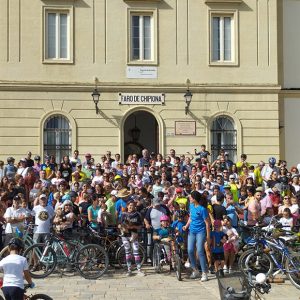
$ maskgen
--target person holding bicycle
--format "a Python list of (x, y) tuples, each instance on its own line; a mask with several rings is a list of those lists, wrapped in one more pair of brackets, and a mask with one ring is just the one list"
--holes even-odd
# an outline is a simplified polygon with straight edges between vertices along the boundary
[(136, 209), (136, 205), (134, 201), (128, 201), (127, 204), (127, 211), (122, 213), (121, 220), (119, 227), (122, 232), (122, 242), (124, 246), (125, 250), (127, 269), (128, 267), (127, 276), (132, 276), (131, 263), (132, 265), (131, 246), (132, 248), (133, 255), (137, 267), (137, 271), (139, 276), (146, 276), (141, 270), (141, 258), (139, 254), (139, 250), (138, 231), (142, 226), (142, 218), (140, 214)]
[(12, 238), (9, 243), (9, 248), (10, 254), (6, 257), (0, 261), (0, 270), (4, 273), (2, 290), (6, 300), (24, 300), (24, 281), (23, 276), (28, 283), (29, 283), (31, 288), (33, 288), (34, 284), (29, 273), (28, 268), (28, 264), (26, 258), (18, 254), (24, 249), (24, 244), (22, 240), (18, 238)]

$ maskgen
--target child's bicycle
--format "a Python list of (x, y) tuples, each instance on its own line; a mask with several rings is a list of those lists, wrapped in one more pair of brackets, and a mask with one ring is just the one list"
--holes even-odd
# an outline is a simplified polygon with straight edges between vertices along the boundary
[[(153, 265), (155, 272), (160, 273), (164, 272), (163, 271), (164, 266), (168, 266), (170, 273), (173, 269), (175, 271), (177, 279), (180, 281), (182, 280), (182, 271), (183, 265), (182, 263), (183, 259), (183, 255), (182, 250), (180, 246), (175, 237), (174, 237), (168, 242), (161, 242), (159, 241), (155, 242), (153, 250)], [(168, 255), (165, 246), (170, 247), (170, 256), (168, 259)]]
[[(26, 294), (27, 289), (31, 287), (30, 286), (29, 284), (25, 284), (24, 287), (25, 294), (24, 295), (24, 300), (53, 300), (53, 298), (52, 298), (47, 295), (43, 294), (27, 295)], [(4, 300), (4, 299), (0, 294), (0, 300)], [(3, 281), (2, 283), (1, 281), (0, 288), (2, 288)]]
[(220, 295), (221, 300), (248, 300), (253, 299), (251, 296), (253, 291), (254, 295), (254, 299), (262, 299), (261, 296), (262, 294), (269, 293), (271, 286), (266, 280), (266, 276), (261, 273), (257, 274), (254, 278), (250, 273), (246, 276), (240, 271), (234, 271), (234, 272), (225, 276), (221, 276), (217, 271), (217, 276)]

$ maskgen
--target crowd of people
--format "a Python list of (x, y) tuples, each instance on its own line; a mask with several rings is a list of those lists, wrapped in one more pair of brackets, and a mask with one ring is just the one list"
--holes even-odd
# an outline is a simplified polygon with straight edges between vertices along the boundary
[(84, 227), (88, 225), (97, 230), (113, 227), (119, 227), (126, 253), (127, 271), (129, 277), (132, 273), (131, 266), (133, 254), (139, 275), (143, 276), (139, 251), (138, 234), (143, 227), (148, 239), (147, 258), (151, 260), (153, 240), (168, 243), (171, 239), (171, 232), (175, 231), (177, 236), (181, 236), (183, 247), (186, 246), (188, 256), (185, 265), (192, 269), (191, 278), (208, 281), (208, 272), (218, 272), (222, 276), (231, 272), (239, 244), (239, 230), (238, 221), (242, 219), (249, 225), (254, 225), (259, 222), (267, 223), (273, 215), (279, 215), (280, 222), (290, 230), (298, 222), (299, 216), (300, 182), (298, 165), (289, 169), (285, 160), (277, 161), (273, 156), (266, 162), (261, 161), (254, 165), (247, 162), (247, 154), (242, 154), (237, 163), (231, 160), (228, 153), (221, 149), (217, 159), (213, 160), (203, 144), (199, 152), (177, 156), (173, 148), (165, 158), (161, 154), (151, 153), (145, 148), (139, 158), (137, 154), (129, 155), (126, 161), (122, 161), (120, 154), (115, 154), (113, 159), (110, 150), (103, 155), (100, 162), (96, 162), (90, 153), (86, 153), (82, 161), (76, 149), (72, 157), (64, 156), (61, 162), (57, 162), (54, 156), (46, 156), (43, 162), (37, 154), (33, 160), (31, 152), (17, 163), (13, 157), (7, 157), (7, 164), (0, 160), (0, 220), (5, 233), (2, 246), (8, 243), (18, 230), (22, 230), (28, 222), (34, 220), (36, 225), (33, 238), (35, 242), (42, 242), (48, 237), (52, 229), (71, 236), (75, 226)]

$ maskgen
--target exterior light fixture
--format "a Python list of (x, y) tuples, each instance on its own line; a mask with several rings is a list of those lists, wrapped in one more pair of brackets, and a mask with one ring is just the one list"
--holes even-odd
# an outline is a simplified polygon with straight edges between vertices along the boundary
[(99, 113), (98, 102), (99, 104), (100, 94), (97, 88), (98, 79), (96, 77), (95, 79), (95, 88), (92, 94), (91, 94), (93, 101), (95, 105), (96, 113), (97, 114)]
[(190, 82), (190, 81), (188, 78), (186, 82), (187, 86), (187, 90), (185, 94), (184, 93), (185, 105), (186, 105), (185, 108), (185, 114), (187, 115), (188, 113), (190, 104), (192, 100), (193, 95), (189, 88)]

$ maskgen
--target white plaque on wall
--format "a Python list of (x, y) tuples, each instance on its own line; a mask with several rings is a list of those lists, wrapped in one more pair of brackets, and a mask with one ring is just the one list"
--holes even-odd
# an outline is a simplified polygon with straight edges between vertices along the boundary
[(127, 66), (127, 78), (134, 79), (143, 79), (141, 78), (150, 79), (156, 79), (157, 77), (157, 67), (155, 66)]
[(119, 98), (118, 100), (119, 104), (136, 105), (142, 104), (147, 105), (160, 105), (164, 104), (165, 100), (165, 94), (153, 93), (148, 93), (150, 94), (144, 93), (119, 93)]

